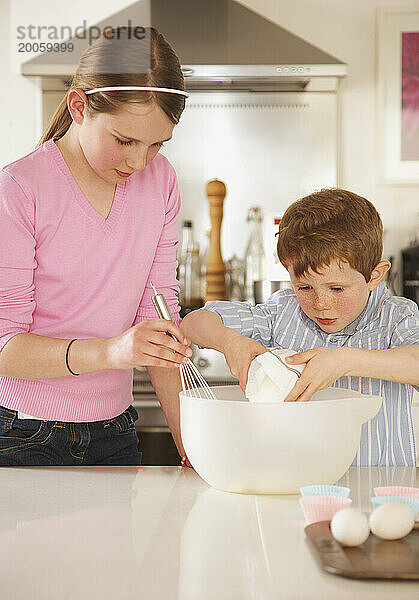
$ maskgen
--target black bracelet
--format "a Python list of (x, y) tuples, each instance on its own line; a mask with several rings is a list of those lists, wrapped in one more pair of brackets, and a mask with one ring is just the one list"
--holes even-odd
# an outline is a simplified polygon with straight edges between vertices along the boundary
[(77, 340), (77, 338), (71, 340), (67, 347), (66, 356), (66, 365), (69, 371), (72, 375), (78, 376), (79, 374), (73, 372), (70, 367), (68, 361), (68, 356), (70, 347), (73, 342)]

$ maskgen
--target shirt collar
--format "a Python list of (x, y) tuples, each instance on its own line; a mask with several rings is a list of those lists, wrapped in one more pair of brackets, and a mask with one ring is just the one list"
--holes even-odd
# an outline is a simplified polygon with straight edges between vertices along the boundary
[[(356, 319), (341, 330), (332, 335), (352, 335), (357, 331), (363, 328), (367, 324), (374, 320), (379, 316), (383, 302), (391, 295), (382, 281), (376, 289), (370, 292), (367, 302), (363, 309)], [(300, 309), (301, 317), (305, 323), (318, 332), (320, 332), (325, 335), (330, 335), (325, 332)]]
[[(390, 297), (390, 293), (383, 282), (381, 282), (376, 289), (371, 292), (368, 301), (364, 310), (359, 316), (361, 317), (359, 323), (357, 324), (356, 331), (362, 328), (369, 323), (378, 318), (379, 318), (381, 311), (383, 303)], [(350, 323), (347, 327), (350, 327)]]

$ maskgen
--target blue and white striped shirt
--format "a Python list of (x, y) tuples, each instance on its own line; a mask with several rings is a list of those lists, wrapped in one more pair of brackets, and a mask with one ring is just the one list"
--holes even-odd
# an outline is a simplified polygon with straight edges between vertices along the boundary
[[(419, 312), (416, 303), (403, 297), (391, 296), (384, 284), (380, 283), (377, 289), (371, 292), (366, 306), (355, 320), (337, 333), (326, 333), (302, 311), (293, 289), (286, 289), (275, 292), (266, 303), (253, 306), (247, 302), (206, 302), (204, 309), (215, 312), (221, 317), (223, 324), (259, 342), (266, 347), (290, 348), (296, 351), (306, 350), (318, 347), (335, 347), (344, 346), (375, 350), (382, 350), (405, 345), (419, 345)], [(352, 389), (362, 393), (383, 396), (382, 408), (373, 419), (362, 425), (360, 445), (352, 466), (416, 466), (415, 447), (411, 409), (413, 392), (412, 385), (365, 377), (343, 376), (334, 383), (333, 387)]]

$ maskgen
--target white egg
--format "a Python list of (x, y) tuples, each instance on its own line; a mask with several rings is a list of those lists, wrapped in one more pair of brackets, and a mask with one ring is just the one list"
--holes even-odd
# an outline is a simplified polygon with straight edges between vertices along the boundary
[(387, 540), (396, 540), (408, 535), (413, 528), (415, 523), (415, 516), (411, 507), (405, 503), (397, 502), (387, 502), (375, 508), (370, 515), (369, 523), (372, 533), (378, 537)]
[(356, 546), (365, 542), (369, 535), (370, 530), (369, 528), (367, 516), (358, 509), (352, 507), (348, 507), (338, 511), (333, 517), (330, 526), (333, 537), (343, 545), (348, 546)]

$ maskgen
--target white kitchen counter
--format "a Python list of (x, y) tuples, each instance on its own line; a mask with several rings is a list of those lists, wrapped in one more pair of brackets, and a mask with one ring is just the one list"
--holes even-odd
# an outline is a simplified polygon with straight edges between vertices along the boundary
[[(138, 600), (259, 600), (272, 599), (291, 600), (418, 599), (419, 583), (409, 582), (351, 580), (323, 572), (317, 565), (305, 540), (303, 515), (298, 502), (298, 495), (278, 496), (245, 496), (216, 491), (203, 482), (193, 470), (176, 467), (34, 467), (6, 468), (0, 469), (0, 557), (1, 571), (0, 588), (3, 598), (23, 599)], [(369, 468), (351, 468), (339, 483), (350, 486), (353, 505), (369, 512), (373, 487), (386, 484), (419, 485), (419, 469), (405, 467)]]

